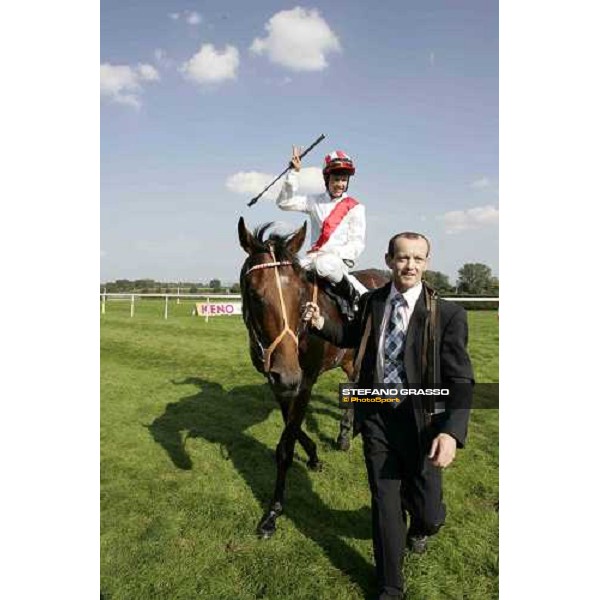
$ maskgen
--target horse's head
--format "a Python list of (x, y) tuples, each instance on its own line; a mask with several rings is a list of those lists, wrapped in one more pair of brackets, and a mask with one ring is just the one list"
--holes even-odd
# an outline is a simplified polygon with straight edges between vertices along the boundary
[(304, 242), (307, 224), (288, 236), (271, 234), (265, 241), (264, 236), (271, 223), (258, 228), (253, 234), (246, 228), (243, 218), (239, 218), (238, 229), (240, 245), (249, 255), (241, 270), (240, 281), (243, 303), (244, 320), (249, 331), (253, 362), (267, 377), (272, 386), (280, 393), (296, 393), (300, 384), (302, 376), (298, 350), (301, 325), (301, 306), (307, 299), (307, 282), (295, 256)]

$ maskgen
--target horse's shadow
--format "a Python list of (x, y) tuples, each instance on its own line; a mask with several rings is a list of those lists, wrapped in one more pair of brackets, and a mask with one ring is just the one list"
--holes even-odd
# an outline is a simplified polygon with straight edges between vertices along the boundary
[[(201, 438), (220, 445), (225, 459), (229, 459), (248, 485), (263, 510), (270, 502), (273, 491), (276, 471), (273, 450), (248, 433), (249, 428), (267, 419), (273, 409), (279, 410), (267, 385), (240, 386), (227, 391), (218, 383), (192, 377), (174, 384), (198, 385), (199, 392), (167, 405), (165, 412), (153, 421), (149, 428), (154, 440), (166, 450), (174, 465), (180, 469), (189, 470), (194, 467), (186, 448), (188, 438)], [(372, 579), (373, 567), (345, 541), (344, 537), (366, 539), (370, 537), (370, 512), (368, 507), (350, 511), (339, 510), (328, 507), (314, 491), (306, 466), (295, 464), (289, 472), (286, 498), (285, 515), (301, 532), (319, 545), (334, 566), (345, 574), (368, 595), (374, 592)], [(320, 439), (331, 445), (332, 441), (318, 430), (317, 420), (312, 417), (308, 420), (309, 431), (316, 432)], [(338, 418), (337, 414), (324, 407), (309, 410)], [(256, 523), (246, 523), (243, 527), (253, 532)], [(286, 526), (283, 520), (279, 527)], [(261, 516), (257, 512), (256, 521)]]

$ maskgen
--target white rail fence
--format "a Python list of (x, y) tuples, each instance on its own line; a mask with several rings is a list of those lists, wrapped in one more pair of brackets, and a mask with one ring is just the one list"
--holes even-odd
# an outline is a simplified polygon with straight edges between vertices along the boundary
[[(241, 314), (241, 294), (219, 294), (207, 293), (203, 294), (159, 293), (111, 293), (103, 292), (100, 294), (101, 300), (101, 314), (105, 314), (107, 301), (126, 301), (130, 303), (130, 317), (133, 317), (135, 313), (136, 299), (149, 298), (164, 298), (164, 318), (167, 319), (169, 312), (169, 300), (175, 300), (176, 304), (180, 304), (181, 299), (192, 299), (204, 300), (209, 307), (212, 300), (213, 304), (220, 299), (222, 303), (216, 302), (216, 304), (222, 304), (225, 299), (226, 304), (239, 305), (240, 310), (226, 311), (212, 314), (213, 317), (216, 314)], [(207, 310), (205, 315), (207, 321), (211, 313)]]
[[(175, 300), (176, 304), (180, 304), (180, 299), (190, 299), (192, 298), (205, 301), (207, 308), (204, 312), (205, 318), (208, 322), (209, 316), (241, 314), (241, 294), (215, 294), (211, 293), (201, 294), (183, 294), (177, 293), (173, 294), (161, 293), (111, 293), (103, 292), (100, 294), (101, 300), (101, 314), (105, 315), (107, 300), (114, 301), (128, 301), (130, 304), (130, 317), (134, 317), (135, 311), (136, 299), (147, 298), (164, 298), (164, 319), (168, 319), (169, 309), (169, 300)], [(497, 302), (499, 305), (499, 297), (495, 297), (491, 298), (487, 297), (443, 297), (443, 299), (449, 300), (455, 302)], [(225, 305), (234, 307), (231, 310), (216, 311), (211, 312), (210, 307), (212, 301), (215, 307)]]

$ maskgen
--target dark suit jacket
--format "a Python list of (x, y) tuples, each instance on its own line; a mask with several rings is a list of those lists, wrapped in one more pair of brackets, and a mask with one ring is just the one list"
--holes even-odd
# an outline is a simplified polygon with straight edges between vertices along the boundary
[[(440, 387), (454, 387), (451, 397), (438, 396), (437, 398), (447, 400), (444, 413), (435, 415), (430, 426), (426, 426), (425, 414), (421, 396), (407, 396), (404, 402), (411, 402), (421, 444), (420, 452), (428, 450), (430, 441), (435, 434), (445, 432), (456, 438), (458, 447), (464, 447), (472, 398), (473, 372), (467, 350), (468, 333), (466, 311), (455, 303), (438, 300), (438, 320), (436, 327), (439, 372), (434, 377)], [(327, 319), (321, 331), (312, 331), (339, 347), (357, 348), (360, 344), (369, 313), (372, 317), (372, 325), (361, 367), (358, 381), (359, 387), (370, 388), (375, 383), (378, 345), (385, 306), (392, 283), (362, 295), (356, 318), (349, 324), (343, 325)], [(418, 300), (408, 326), (404, 349), (404, 362), (409, 388), (425, 387), (421, 358), (424, 328), (427, 315), (425, 300), (425, 286)], [(375, 410), (394, 410), (389, 405), (355, 404), (354, 434), (359, 432), (366, 416)]]

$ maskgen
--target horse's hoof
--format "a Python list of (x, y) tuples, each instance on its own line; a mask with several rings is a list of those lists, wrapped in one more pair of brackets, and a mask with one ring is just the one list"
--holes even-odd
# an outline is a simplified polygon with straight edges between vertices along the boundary
[(268, 539), (272, 537), (276, 530), (276, 527), (274, 519), (271, 519), (267, 516), (260, 521), (257, 527), (256, 532), (259, 538), (264, 539)]
[(312, 471), (317, 472), (322, 472), (323, 470), (323, 464), (321, 461), (317, 460), (315, 461), (309, 461), (307, 464), (308, 468)]
[(268, 529), (263, 527), (259, 524), (258, 528), (257, 529), (257, 534), (260, 539), (267, 540), (271, 538), (277, 529), (274, 526), (272, 529)]
[(256, 534), (262, 539), (269, 539), (276, 531), (276, 518), (282, 514), (282, 506), (278, 503), (276, 506), (264, 514), (257, 527)]

